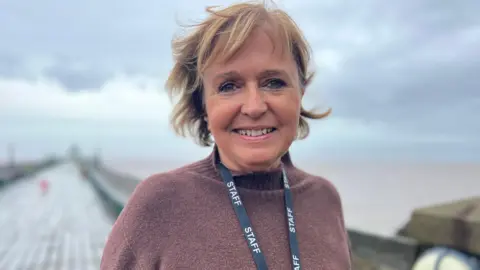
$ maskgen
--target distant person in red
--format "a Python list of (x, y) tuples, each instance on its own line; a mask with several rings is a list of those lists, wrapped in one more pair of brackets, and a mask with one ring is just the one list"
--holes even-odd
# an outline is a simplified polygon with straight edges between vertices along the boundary
[(43, 179), (44, 180), (41, 180), (39, 184), (40, 184), (40, 188), (42, 192), (43, 195), (47, 193), (48, 191), (49, 186), (49, 182), (47, 180)]

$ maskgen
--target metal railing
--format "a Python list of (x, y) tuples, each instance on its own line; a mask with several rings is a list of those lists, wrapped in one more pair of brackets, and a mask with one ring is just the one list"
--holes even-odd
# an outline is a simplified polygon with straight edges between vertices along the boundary
[(17, 164), (0, 166), (0, 188), (3, 188), (19, 180), (35, 174), (43, 170), (59, 164), (62, 161), (59, 159), (49, 158), (38, 162), (20, 163)]
[(101, 198), (107, 209), (113, 216), (115, 218), (120, 214), (123, 208), (139, 180), (131, 176), (116, 172), (93, 160), (87, 160), (76, 160), (75, 162), (79, 170), (84, 178), (88, 179), (98, 194)]

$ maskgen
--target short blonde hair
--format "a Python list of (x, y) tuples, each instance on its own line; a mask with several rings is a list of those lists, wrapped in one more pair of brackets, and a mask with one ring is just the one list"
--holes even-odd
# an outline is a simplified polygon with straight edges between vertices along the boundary
[[(275, 8), (268, 8), (265, 3), (239, 3), (217, 11), (215, 7), (207, 7), (206, 10), (209, 14), (208, 18), (200, 23), (189, 26), (194, 28), (191, 33), (172, 39), (172, 49), (175, 63), (166, 83), (166, 88), (171, 100), (177, 99), (174, 105), (171, 117), (171, 125), (176, 133), (184, 137), (188, 134), (196, 139), (197, 143), (202, 146), (209, 146), (213, 143), (205, 117), (202, 75), (204, 71), (217, 57), (221, 56), (228, 60), (237, 53), (249, 37), (253, 30), (267, 23), (272, 26), (283, 42), (283, 48), (287, 48), (292, 54), (298, 69), (301, 88), (305, 89), (312, 80), (314, 72), (309, 70), (311, 54), (310, 47), (299, 28), (290, 16), (283, 11)], [(302, 105), (301, 110), (297, 138), (302, 139), (307, 137), (309, 133), (309, 126), (305, 118), (320, 119), (329, 115), (331, 110), (321, 113), (305, 110)]]

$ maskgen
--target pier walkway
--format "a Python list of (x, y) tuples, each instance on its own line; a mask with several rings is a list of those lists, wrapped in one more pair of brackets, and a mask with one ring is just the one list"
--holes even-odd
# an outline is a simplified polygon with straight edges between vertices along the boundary
[[(13, 184), (0, 190), (0, 270), (95, 270), (99, 269), (101, 255), (106, 238), (113, 224), (91, 184), (80, 176), (76, 168), (70, 163), (66, 163), (41, 172), (36, 175)], [(49, 182), (48, 191), (43, 194), (40, 183), (43, 179)]]

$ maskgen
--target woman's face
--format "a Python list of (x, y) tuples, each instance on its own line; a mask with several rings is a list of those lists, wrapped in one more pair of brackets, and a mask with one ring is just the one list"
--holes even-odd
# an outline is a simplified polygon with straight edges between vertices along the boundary
[(235, 57), (226, 62), (216, 61), (206, 69), (204, 74), (205, 104), (209, 129), (219, 150), (220, 157), (223, 163), (232, 170), (245, 172), (266, 170), (278, 166), (281, 156), (287, 151), (297, 134), (303, 91), (300, 86), (296, 64), (290, 52), (279, 47), (274, 50), (274, 45), (265, 31), (260, 28), (255, 31)]

